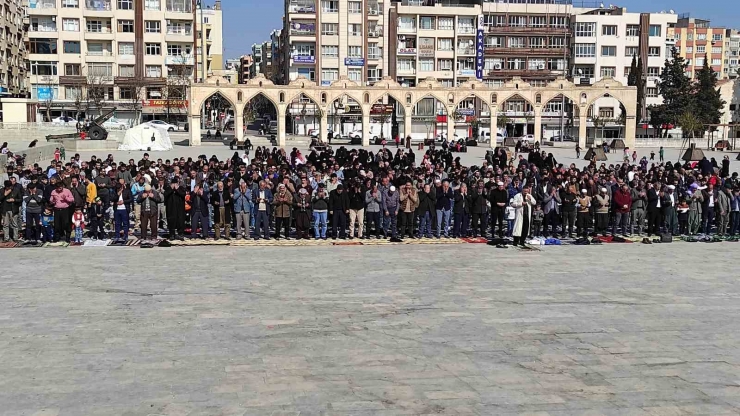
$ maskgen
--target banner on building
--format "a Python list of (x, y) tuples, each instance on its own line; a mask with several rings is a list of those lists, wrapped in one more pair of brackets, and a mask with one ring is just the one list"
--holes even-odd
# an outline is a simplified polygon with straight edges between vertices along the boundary
[(418, 52), (419, 50), (418, 57), (435, 57), (435, 38), (419, 38), (418, 45)]
[(361, 67), (365, 66), (365, 62), (364, 58), (345, 58), (344, 61), (345, 66), (352, 67)]
[(177, 100), (155, 99), (152, 100), (143, 100), (142, 105), (145, 107), (160, 107), (181, 108), (188, 108), (188, 100)]
[(296, 35), (311, 35), (315, 34), (315, 23), (309, 23), (293, 22), (291, 25), (291, 34)]
[(295, 63), (310, 64), (315, 64), (315, 56), (295, 55), (297, 56), (293, 56), (293, 62)]
[(476, 46), (476, 79), (482, 80), (483, 76), (484, 64), (484, 20), (483, 15), (479, 15), (477, 23)]

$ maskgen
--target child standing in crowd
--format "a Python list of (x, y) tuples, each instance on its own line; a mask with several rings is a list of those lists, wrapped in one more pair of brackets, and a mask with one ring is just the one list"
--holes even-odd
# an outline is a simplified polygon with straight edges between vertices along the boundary
[(541, 204), (538, 203), (535, 208), (532, 214), (532, 230), (531, 232), (533, 236), (538, 237), (540, 236), (541, 228), (544, 218), (544, 212), (542, 208)]
[(59, 148), (55, 148), (54, 154), (54, 158), (55, 162), (60, 162), (61, 160), (61, 153)]
[(82, 208), (78, 206), (75, 209), (72, 219), (74, 230), (74, 242), (78, 244), (82, 243), (83, 232), (85, 224), (85, 217), (82, 211)]
[(509, 205), (505, 208), (505, 216), (508, 224), (507, 237), (511, 237), (516, 217), (516, 210), (511, 205), (512, 201), (513, 202), (513, 198), (509, 201)]
[(102, 200), (97, 196), (94, 200), (93, 204), (89, 207), (87, 219), (88, 219), (91, 232), (91, 237), (94, 239), (104, 239), (105, 237), (104, 227), (105, 217), (105, 210), (102, 204)]
[(42, 236), (42, 240), (44, 243), (48, 242), (52, 242), (54, 238), (54, 215), (50, 207), (46, 206), (41, 217), (41, 222), (43, 235)]

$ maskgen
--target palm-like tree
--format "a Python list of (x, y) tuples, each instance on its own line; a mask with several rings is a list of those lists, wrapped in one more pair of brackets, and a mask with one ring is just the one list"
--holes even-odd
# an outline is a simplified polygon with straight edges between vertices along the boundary
[(689, 136), (690, 140), (690, 145), (694, 138), (697, 131), (703, 131), (703, 125), (696, 115), (692, 112), (688, 111), (679, 116), (678, 123), (681, 127), (684, 136)]

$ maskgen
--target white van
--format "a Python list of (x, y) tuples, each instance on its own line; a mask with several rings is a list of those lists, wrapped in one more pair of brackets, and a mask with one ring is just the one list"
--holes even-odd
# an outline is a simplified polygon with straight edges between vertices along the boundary
[(274, 120), (269, 122), (269, 133), (272, 134), (277, 134), (278, 124), (276, 120)]

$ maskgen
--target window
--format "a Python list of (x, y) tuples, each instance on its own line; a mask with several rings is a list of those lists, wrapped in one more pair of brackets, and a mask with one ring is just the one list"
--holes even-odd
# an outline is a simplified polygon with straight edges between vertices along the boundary
[(661, 26), (659, 25), (650, 25), (649, 28), (649, 36), (652, 37), (658, 37), (662, 36), (661, 33)]
[(602, 46), (601, 49), (601, 56), (607, 56), (612, 57), (616, 56), (616, 46)]
[(438, 60), (438, 70), (441, 71), (449, 71), (453, 70), (453, 60), (451, 59), (442, 59)]
[(484, 46), (487, 48), (494, 48), (503, 47), (504, 42), (503, 37), (495, 36), (490, 36), (485, 38), (484, 42)]
[(434, 71), (434, 59), (430, 58), (422, 58), (420, 59), (419, 60), (419, 70), (421, 71), (425, 71), (429, 72)]
[(99, 20), (87, 20), (86, 22), (86, 26), (87, 32), (98, 33), (104, 32), (103, 31), (103, 22)]
[(616, 36), (617, 34), (617, 26), (615, 25), (603, 25), (602, 28), (602, 35), (605, 36)]
[(415, 72), (416, 62), (414, 59), (404, 58), (399, 58), (397, 61), (397, 71), (407, 73), (411, 72), (411, 73)]
[(415, 31), (416, 27), (416, 22), (415, 17), (411, 16), (399, 16), (398, 21), (398, 29), (400, 30), (411, 31)]
[(338, 46), (334, 45), (322, 45), (321, 48), (322, 53), (322, 57), (333, 58), (337, 58), (338, 56)]
[(452, 51), (453, 49), (453, 39), (447, 38), (439, 38), (437, 42), (438, 48), (438, 50), (443, 51)]
[(361, 46), (348, 46), (348, 57), (353, 58), (361, 58), (363, 55)]
[(57, 61), (30, 61), (31, 75), (57, 75)]
[(566, 38), (564, 37), (550, 37), (549, 39), (548, 48), (554, 49), (565, 48), (566, 46)]
[(348, 13), (353, 14), (361, 14), (362, 12), (362, 3), (358, 1), (352, 1), (348, 2)]
[(360, 24), (348, 24), (348, 34), (351, 36), (362, 36), (362, 25)]
[(145, 10), (154, 11), (159, 11), (161, 6), (160, 5), (160, 0), (145, 0)]
[(639, 52), (639, 51), (638, 47), (633, 47), (629, 46), (625, 48), (625, 56), (628, 57), (637, 56)]
[(146, 55), (161, 55), (161, 44), (159, 43), (146, 43), (145, 46)]
[(145, 24), (145, 32), (148, 33), (160, 33), (161, 31), (161, 22), (159, 21), (146, 21)]
[(127, 33), (134, 33), (134, 21), (132, 20), (118, 20), (118, 32)]
[(337, 35), (338, 33), (338, 24), (336, 23), (322, 23), (321, 28), (321, 34), (324, 35)]
[(658, 97), (658, 88), (656, 87), (648, 87), (646, 91), (646, 96), (650, 98), (653, 98)]
[(65, 98), (68, 100), (73, 100), (82, 99), (82, 88), (78, 86), (65, 86)]
[(570, 23), (569, 22), (569, 17), (565, 16), (551, 16), (550, 19), (550, 27), (557, 28), (565, 28), (569, 27)]
[(631, 67), (624, 67), (623, 77), (624, 75), (624, 77), (628, 77), (630, 72), (631, 72)]
[(705, 59), (704, 57), (700, 57), (702, 58), (697, 57), (695, 62), (695, 66), (699, 67), (704, 65)]
[(445, 88), (449, 88), (453, 87), (453, 80), (449, 79), (441, 79), (440, 82), (442, 87)]
[(134, 55), (134, 43), (132, 42), (118, 42), (118, 54), (121, 55)]
[(712, 47), (712, 54), (721, 54), (722, 52), (722, 48), (720, 47)]
[(349, 69), (348, 70), (348, 78), (352, 81), (358, 82), (358, 83), (362, 81), (362, 69), (360, 68), (351, 68)]
[(722, 41), (723, 37), (722, 34), (713, 34), (712, 40), (715, 41)]
[(575, 57), (595, 57), (595, 44), (589, 44), (575, 43)]
[(463, 34), (475, 34), (475, 18), (459, 17), (458, 20), (458, 25), (457, 29), (458, 33)]
[(661, 48), (659, 47), (648, 47), (648, 56), (651, 57), (660, 57), (661, 55)]
[(599, 118), (613, 118), (614, 116), (614, 108), (612, 107), (600, 107), (599, 110)]
[(693, 40), (693, 32), (689, 32), (688, 34), (687, 32), (687, 40)]
[(600, 73), (601, 77), (610, 77), (614, 78), (616, 75), (616, 67), (601, 67)]
[(506, 45), (510, 48), (524, 48), (525, 46), (525, 38), (521, 37), (509, 37), (508, 40), (508, 45)]
[(122, 77), (134, 77), (135, 75), (135, 69), (134, 65), (119, 65), (119, 70), (118, 75)]
[(529, 40), (529, 47), (532, 48), (545, 48), (545, 38), (543, 37), (531, 37)]
[(565, 68), (565, 64), (566, 60), (562, 58), (553, 59), (551, 58), (547, 60), (547, 69), (553, 71), (563, 71)]
[(504, 66), (504, 60), (501, 58), (485, 58), (484, 63), (484, 69), (488, 71), (501, 70)]
[(587, 22), (577, 22), (576, 25), (576, 36), (581, 37), (591, 37), (595, 36), (595, 23)]
[(523, 16), (511, 15), (513, 16), (509, 16), (509, 26), (512, 27), (525, 27), (526, 25), (526, 18), (527, 17)]
[(711, 62), (711, 65), (715, 66), (723, 64), (721, 58), (713, 58)]
[(130, 87), (120, 87), (119, 90), (119, 99), (122, 100), (133, 100), (134, 98), (134, 88)]
[(429, 30), (434, 30), (435, 28), (435, 18), (430, 16), (424, 16), (420, 17), (420, 23), (419, 27), (420, 29)]
[(528, 64), (528, 70), (544, 70), (546, 67), (544, 58), (538, 58), (536, 59), (529, 59)]
[[(311, 57), (315, 55), (315, 44), (295, 44), (294, 56), (307, 56)], [(168, 46), (168, 54), (169, 52), (169, 45)], [(179, 56), (179, 53), (174, 54)]]
[(626, 36), (629, 37), (638, 37), (639, 35), (639, 25), (629, 24), (628, 24), (626, 28)]
[(658, 77), (660, 74), (660, 67), (648, 67), (648, 69), (647, 73), (648, 77)]
[(80, 26), (79, 19), (68, 18), (64, 18), (62, 28), (63, 26), (63, 31), (78, 32), (80, 31)]
[(325, 81), (331, 82), (337, 80), (338, 78), (338, 70), (336, 69), (323, 69), (322, 72), (322, 83)]
[(338, 11), (338, 0), (322, 0), (321, 5), (321, 9), (323, 13), (337, 13)]
[(65, 67), (65, 72), (63, 73), (67, 76), (80, 76), (82, 75), (81, 70), (81, 65), (79, 64), (65, 64), (64, 69)]
[(31, 38), (29, 42), (30, 50), (29, 48), (29, 53), (36, 54), (58, 54), (57, 46), (58, 48), (57, 39), (35, 38)]
[(96, 56), (109, 56), (111, 51), (110, 50), (110, 43), (106, 43), (106, 44), (98, 42), (93, 42), (87, 41), (87, 55)]
[(118, 10), (133, 10), (133, 1), (135, 0), (118, 0), (117, 5)]
[(512, 59), (508, 59), (507, 64), (507, 68), (510, 70), (524, 70), (525, 68), (525, 59), (523, 58), (514, 58)]
[(693, 47), (691, 46), (687, 46), (686, 49), (686, 53), (689, 54), (693, 54)]
[(78, 41), (64, 41), (63, 43), (63, 47), (64, 53), (79, 54), (81, 53), (80, 42)]
[(62, 8), (78, 8), (79, 6), (79, 0), (62, 0)]
[(545, 27), (547, 24), (547, 17), (545, 16), (530, 16), (530, 20), (529, 25), (531, 27)]
[(707, 35), (703, 33), (699, 33), (701, 34), (697, 34), (696, 39), (699, 40), (706, 40), (706, 37)]
[(438, 20), (438, 30), (453, 30), (454, 28), (454, 18), (446, 18), (440, 17)]
[(88, 75), (102, 77), (110, 77), (113, 75), (112, 70), (112, 63), (88, 63)]
[(189, 45), (175, 44), (167, 44), (167, 56), (178, 57), (184, 54), (189, 55), (191, 51)]
[(378, 69), (377, 67), (373, 68), (368, 68), (367, 73), (367, 77), (368, 81), (377, 81), (381, 79), (382, 77), (382, 69)]
[(368, 43), (368, 59), (381, 59), (382, 54), (382, 50), (379, 45), (378, 43)]
[(145, 68), (145, 76), (148, 78), (161, 78), (162, 74), (162, 70), (161, 66), (155, 65), (146, 65)]

